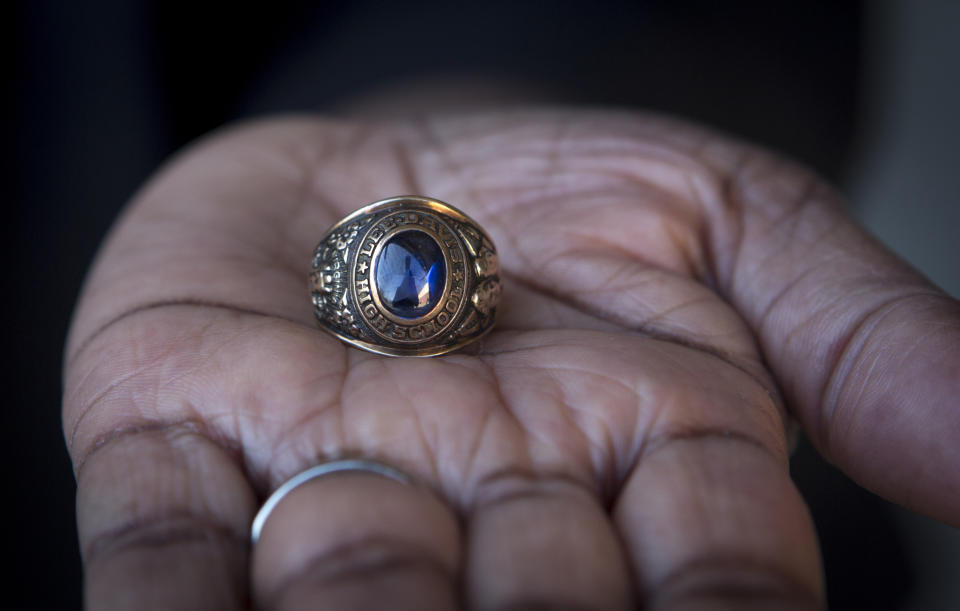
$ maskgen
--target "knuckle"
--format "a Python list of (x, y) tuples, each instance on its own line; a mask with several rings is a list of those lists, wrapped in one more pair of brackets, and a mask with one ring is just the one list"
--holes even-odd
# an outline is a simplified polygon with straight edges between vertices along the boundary
[(283, 598), (295, 596), (304, 589), (325, 592), (330, 595), (339, 590), (357, 588), (365, 589), (370, 596), (379, 597), (377, 591), (385, 584), (408, 581), (425, 582), (440, 585), (453, 583), (456, 577), (449, 567), (428, 549), (398, 538), (377, 536), (363, 538), (324, 550), (306, 559), (300, 566), (272, 584), (262, 582), (256, 590), (256, 597), (265, 608), (283, 608)]
[(154, 552), (162, 548), (174, 546), (188, 546), (193, 544), (214, 545), (231, 548), (231, 553), (245, 553), (247, 544), (246, 537), (232, 528), (208, 516), (182, 511), (166, 511), (166, 512), (129, 520), (95, 536), (83, 548), (83, 555), (85, 563), (88, 567), (126, 552), (135, 551)]
[(680, 566), (653, 589), (648, 608), (690, 609), (703, 608), (756, 609), (819, 609), (823, 607), (822, 592), (774, 564), (726, 555), (700, 558)]

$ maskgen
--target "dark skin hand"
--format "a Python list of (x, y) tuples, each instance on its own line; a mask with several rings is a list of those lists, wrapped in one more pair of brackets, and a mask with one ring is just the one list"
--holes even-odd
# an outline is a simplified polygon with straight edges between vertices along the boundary
[[(241, 609), (251, 603), (269, 609), (808, 609), (822, 607), (824, 595), (818, 545), (807, 509), (788, 475), (788, 423), (795, 418), (822, 454), (865, 487), (919, 512), (960, 527), (960, 306), (873, 240), (842, 213), (838, 195), (809, 172), (769, 153), (681, 122), (626, 112), (516, 111), (386, 121), (281, 119), (240, 126), (212, 135), (176, 158), (144, 188), (114, 228), (88, 279), (67, 344), (64, 428), (78, 478), (78, 516), (90, 609)], [(430, 359), (381, 357), (349, 348), (316, 327), (306, 287), (312, 247), (332, 223), (363, 204), (398, 194), (421, 194), (450, 202), (483, 224), (499, 248), (505, 291), (497, 327), (488, 337), (455, 354)], [(248, 544), (250, 522), (263, 499), (290, 476), (321, 461), (344, 456), (375, 458), (410, 473), (422, 487), (357, 472), (321, 478), (297, 488), (272, 514), (254, 551)]]

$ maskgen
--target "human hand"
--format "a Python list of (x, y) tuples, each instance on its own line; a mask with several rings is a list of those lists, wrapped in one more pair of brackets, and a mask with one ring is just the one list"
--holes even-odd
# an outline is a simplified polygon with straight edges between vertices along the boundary
[[(807, 172), (773, 155), (674, 120), (608, 112), (526, 111), (378, 123), (289, 119), (251, 124), (213, 135), (177, 158), (136, 197), (99, 254), (76, 313), (66, 351), (64, 426), (78, 481), (78, 519), (90, 608), (243, 609), (250, 599), (266, 608), (500, 609), (505, 608), (817, 608), (824, 598), (817, 542), (806, 508), (788, 475), (787, 414), (797, 419), (820, 451), (857, 481), (881, 495), (956, 526), (960, 525), (960, 307), (845, 218), (832, 191)], [(500, 253), (504, 290), (498, 325), (488, 337), (458, 353), (432, 359), (386, 358), (348, 348), (315, 326), (306, 284), (312, 247), (332, 223), (365, 203), (408, 192), (435, 197), (466, 211), (490, 233)], [(290, 476), (316, 463), (343, 455), (378, 459), (410, 474), (433, 492), (369, 475), (344, 474), (303, 484), (276, 508), (255, 551), (248, 546), (249, 526), (260, 501)]]

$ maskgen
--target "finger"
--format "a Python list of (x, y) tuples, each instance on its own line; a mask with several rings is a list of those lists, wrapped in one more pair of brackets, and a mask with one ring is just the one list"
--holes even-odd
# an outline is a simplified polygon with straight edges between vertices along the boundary
[(960, 525), (960, 369), (960, 305), (874, 241), (841, 212), (837, 195), (804, 171), (763, 154), (751, 153), (728, 175), (729, 199), (736, 213), (732, 223), (716, 217), (714, 236), (716, 266), (722, 287), (758, 334), (766, 359), (783, 386), (803, 426), (819, 450), (861, 484), (889, 498), (954, 525)]
[(477, 610), (524, 609), (557, 609), (614, 610), (631, 608), (632, 594), (631, 579), (619, 540), (607, 514), (594, 493), (582, 484), (567, 478), (543, 478), (517, 472), (507, 472), (488, 477), (477, 491), (468, 521), (468, 553), (465, 570), (465, 588), (470, 607)]
[(776, 455), (760, 440), (726, 433), (720, 429), (670, 433), (650, 444), (622, 492), (615, 509), (615, 518), (629, 551), (637, 583), (649, 609), (820, 609), (824, 601), (815, 534), (801, 497), (790, 482), (785, 457)]
[(457, 578), (460, 554), (459, 529), (454, 516), (437, 498), (425, 490), (372, 474), (350, 472), (330, 475), (305, 482), (284, 497), (267, 519), (253, 554), (252, 581), (255, 602), (265, 609), (379, 609), (457, 609)]
[(255, 498), (235, 460), (221, 448), (189, 426), (175, 425), (120, 431), (100, 440), (88, 454), (79, 449), (77, 517), (85, 569), (85, 607), (91, 609), (241, 609), (247, 606), (247, 531), (255, 506)]
[(707, 353), (671, 345), (663, 350), (662, 360), (682, 364), (656, 378), (666, 386), (645, 399), (656, 400), (659, 417), (649, 424), (642, 445), (636, 452), (633, 467), (614, 507), (614, 517), (628, 550), (640, 594), (651, 609), (713, 609), (820, 608), (823, 595), (819, 557), (814, 530), (803, 501), (789, 478), (785, 430), (776, 398), (750, 375)]

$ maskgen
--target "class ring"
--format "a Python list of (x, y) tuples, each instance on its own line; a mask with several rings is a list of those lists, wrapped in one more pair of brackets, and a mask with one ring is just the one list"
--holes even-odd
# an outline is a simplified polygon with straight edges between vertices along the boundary
[(309, 281), (314, 312), (320, 326), (346, 343), (365, 350), (389, 356), (434, 356), (454, 351), (483, 336), (492, 329), (501, 292), (498, 259), (492, 240), (475, 221), (454, 207), (437, 200), (419, 196), (401, 196), (378, 201), (356, 211), (329, 228), (314, 251)]

